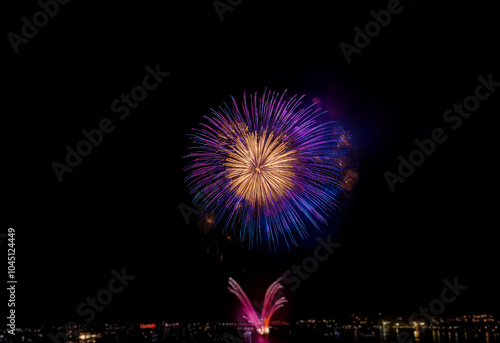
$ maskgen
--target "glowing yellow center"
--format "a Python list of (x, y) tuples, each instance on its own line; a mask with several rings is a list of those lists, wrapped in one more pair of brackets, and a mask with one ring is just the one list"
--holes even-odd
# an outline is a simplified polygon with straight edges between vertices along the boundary
[(227, 176), (231, 181), (231, 187), (236, 193), (255, 205), (275, 201), (285, 196), (291, 189), (293, 185), (292, 181), (294, 174), (294, 160), (296, 162), (295, 151), (288, 149), (288, 145), (281, 136), (275, 137), (272, 132), (260, 135), (255, 132), (246, 132), (242, 134), (240, 139), (231, 145), (232, 150), (228, 154), (225, 165), (227, 169)]

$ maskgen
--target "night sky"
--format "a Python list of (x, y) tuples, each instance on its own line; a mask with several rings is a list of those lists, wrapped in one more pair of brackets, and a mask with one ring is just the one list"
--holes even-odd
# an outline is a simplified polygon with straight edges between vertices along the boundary
[[(356, 25), (362, 29), (373, 18), (369, 11), (386, 9), (389, 1), (319, 1), (244, 0), (220, 19), (211, 1), (155, 1), (88, 3), (76, 0), (60, 6), (57, 14), (15, 53), (7, 34), (21, 34), (23, 16), (30, 18), (41, 8), (35, 1), (1, 1), (2, 44), (2, 144), (3, 178), (2, 233), (10, 227), (16, 228), (16, 313), (19, 326), (82, 321), (75, 308), (107, 286), (114, 269), (136, 277), (96, 316), (95, 321), (160, 321), (235, 320), (236, 298), (227, 291), (227, 278), (234, 277), (253, 299), (261, 300), (268, 284), (313, 253), (316, 238), (329, 236), (341, 246), (289, 295), (290, 303), (277, 319), (334, 317), (348, 313), (407, 315), (440, 296), (445, 278), (469, 286), (456, 301), (446, 307), (444, 315), (478, 312), (499, 313), (497, 217), (497, 116), (500, 105), (500, 86), (455, 130), (443, 118), (443, 112), (475, 93), (479, 75), (500, 82), (498, 35), (500, 2), (401, 1), (401, 11), (348, 63), (339, 45), (343, 42), (353, 45)], [(352, 134), (359, 181), (349, 198), (343, 199), (341, 209), (332, 214), (330, 223), (297, 248), (271, 253), (265, 248), (251, 251), (236, 244), (226, 244), (221, 262), (207, 238), (200, 235), (194, 222), (187, 226), (178, 208), (180, 204), (191, 206), (192, 197), (184, 183), (189, 131), (232, 94), (240, 100), (244, 90), (261, 92), (266, 88), (319, 98), (328, 107), (330, 119), (339, 121)], [(64, 163), (67, 145), (74, 147), (84, 138), (82, 130), (96, 129), (103, 118), (110, 118), (116, 128), (60, 182), (51, 165), (55, 160)], [(414, 140), (429, 139), (435, 128), (442, 128), (448, 138), (392, 192), (383, 176), (386, 171), (397, 173), (400, 155), (407, 157), (416, 147)], [(161, 71), (171, 73), (122, 121), (109, 105), (143, 81), (147, 65), (153, 69), (159, 64)], [(6, 240), (2, 239), (2, 251), (6, 252)]]

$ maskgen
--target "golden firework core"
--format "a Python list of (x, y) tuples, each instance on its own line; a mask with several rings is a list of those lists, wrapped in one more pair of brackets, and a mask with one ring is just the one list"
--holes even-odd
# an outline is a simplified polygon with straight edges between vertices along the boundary
[(296, 159), (294, 150), (289, 150), (289, 144), (284, 140), (282, 136), (276, 136), (271, 132), (264, 131), (263, 133), (251, 132), (248, 131), (241, 134), (241, 138), (233, 143), (225, 163), (228, 178), (230, 179), (231, 187), (237, 195), (241, 196), (252, 204), (258, 206), (263, 203), (272, 203), (286, 196), (293, 186), (294, 168), (294, 162)]

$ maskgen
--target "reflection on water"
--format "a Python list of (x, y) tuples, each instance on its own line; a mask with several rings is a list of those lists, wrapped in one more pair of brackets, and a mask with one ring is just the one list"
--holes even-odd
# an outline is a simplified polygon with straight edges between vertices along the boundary
[(341, 343), (442, 343), (500, 343), (500, 333), (494, 331), (476, 330), (476, 332), (464, 330), (465, 329), (447, 330), (426, 328), (426, 329), (408, 331), (395, 329), (391, 329), (385, 330), (373, 336), (369, 335), (362, 335), (355, 330), (352, 330), (330, 334), (324, 333), (320, 334), (312, 332), (308, 335), (298, 335), (290, 331), (288, 334), (276, 334), (268, 336), (261, 336), (254, 334), (246, 338), (245, 343), (307, 343), (311, 342), (316, 343), (336, 342)]

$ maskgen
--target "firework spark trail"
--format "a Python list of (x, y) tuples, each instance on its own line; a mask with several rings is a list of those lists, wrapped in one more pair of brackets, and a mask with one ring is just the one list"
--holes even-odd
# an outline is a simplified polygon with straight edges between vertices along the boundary
[(284, 287), (280, 284), (281, 278), (279, 278), (269, 286), (266, 292), (262, 312), (260, 318), (258, 315), (248, 298), (248, 297), (239, 285), (233, 278), (229, 278), (229, 285), (228, 289), (231, 293), (235, 294), (242, 304), (245, 315), (244, 317), (250, 324), (254, 326), (259, 334), (263, 335), (269, 333), (269, 328), (270, 320), (275, 311), (284, 306), (287, 301), (284, 295), (276, 300), (277, 293)]
[(277, 292), (284, 287), (280, 284), (281, 278), (278, 278), (275, 282), (270, 285), (266, 292), (261, 318), (262, 317), (263, 324), (265, 327), (269, 326), (270, 319), (276, 310), (284, 306), (287, 301), (284, 295), (275, 301), (272, 300), (276, 297)]
[(255, 325), (257, 327), (261, 325), (261, 321), (246, 294), (235, 280), (229, 277), (229, 281), (230, 287), (227, 288), (231, 293), (235, 294), (242, 304), (244, 308), (244, 311), (246, 315), (244, 318), (251, 324)]
[(315, 104), (305, 107), (301, 106), (304, 96), (286, 99), (284, 94), (266, 90), (260, 99), (257, 94), (243, 95), (243, 103), (239, 107), (233, 96), (230, 105), (226, 103), (217, 111), (212, 108), (212, 116), (204, 116), (206, 121), (191, 134), (194, 144), (188, 157), (193, 158), (185, 169), (190, 172), (186, 179), (191, 193), (196, 193), (195, 201), (201, 201), (205, 210), (214, 214), (214, 225), (222, 222), (224, 231), (236, 226), (240, 229), (240, 240), (248, 238), (251, 247), (254, 242), (261, 243), (263, 238), (268, 240), (269, 246), (278, 244), (283, 238), (287, 245), (296, 243), (296, 237), (307, 238), (307, 221), (319, 230), (319, 223), (327, 224), (327, 215), (336, 205), (336, 196), (341, 186), (339, 181), (340, 169), (338, 162), (345, 152), (340, 148), (339, 139), (335, 134), (334, 122), (318, 123), (319, 117), (324, 112)]

